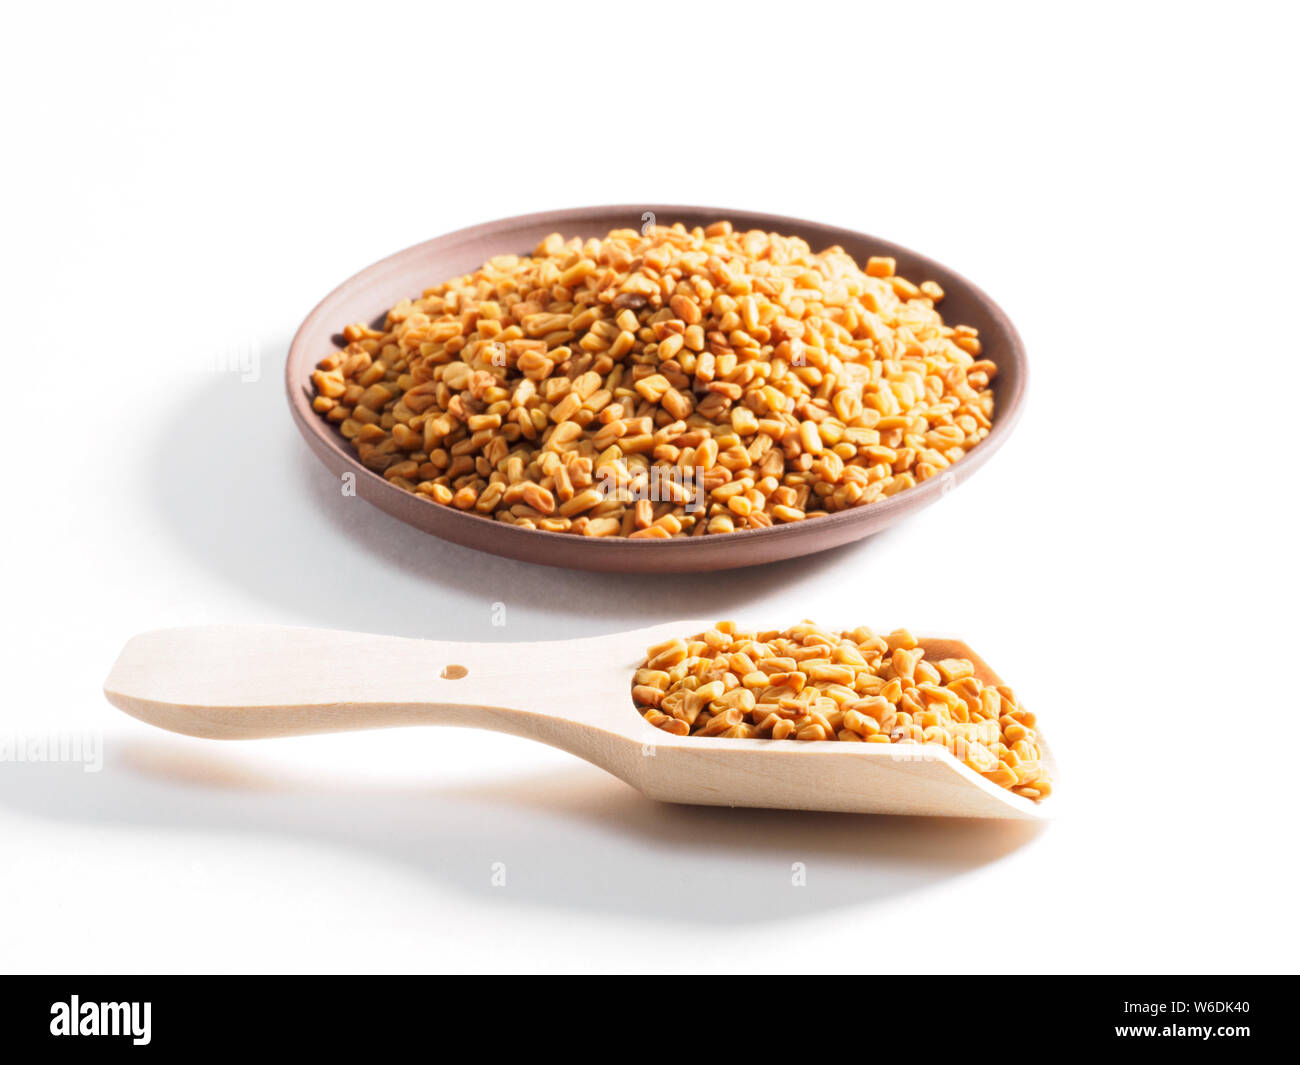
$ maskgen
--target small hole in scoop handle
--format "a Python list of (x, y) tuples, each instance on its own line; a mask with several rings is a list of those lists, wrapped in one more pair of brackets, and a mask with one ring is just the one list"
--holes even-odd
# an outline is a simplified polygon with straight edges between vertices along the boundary
[(448, 664), (440, 674), (440, 678), (452, 680), (464, 678), (468, 673), (468, 669), (462, 665), (456, 664)]

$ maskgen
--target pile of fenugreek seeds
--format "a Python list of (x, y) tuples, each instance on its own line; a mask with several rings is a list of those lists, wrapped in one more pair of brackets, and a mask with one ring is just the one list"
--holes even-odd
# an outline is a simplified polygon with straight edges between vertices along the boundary
[(1052, 793), (1038, 744), (1034, 715), (1020, 707), (1010, 687), (983, 685), (969, 659), (926, 660), (924, 648), (904, 629), (880, 637), (866, 627), (835, 633), (806, 621), (783, 631), (738, 632), (733, 622), (721, 622), (707, 632), (654, 645), (633, 678), (632, 699), (648, 722), (675, 735), (891, 743), (940, 744), (990, 782), (1037, 801)]
[(365, 465), (400, 487), (446, 505), (522, 527), (587, 535), (652, 538), (725, 533), (803, 520), (881, 500), (945, 470), (987, 435), (992, 423), (994, 364), (983, 358), (975, 329), (945, 324), (935, 308), (944, 292), (931, 280), (917, 285), (896, 275), (892, 258), (870, 258), (864, 271), (838, 246), (815, 255), (804, 240), (756, 231), (738, 232), (725, 220), (703, 229), (616, 230), (600, 241), (547, 236), (530, 256), (500, 255), (472, 274), (447, 281), (391, 308), (382, 330), (353, 324), (344, 330), (346, 347), (325, 357), (314, 374), (314, 409), (339, 427)]

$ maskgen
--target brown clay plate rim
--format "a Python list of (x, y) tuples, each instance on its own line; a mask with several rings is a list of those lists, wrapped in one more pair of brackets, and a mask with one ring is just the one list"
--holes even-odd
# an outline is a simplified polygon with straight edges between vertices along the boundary
[[(738, 210), (684, 205), (617, 205), (557, 210), (510, 217), (465, 228), (407, 248), (370, 265), (336, 287), (308, 315), (295, 334), (286, 359), (285, 384), (293, 418), (313, 451), (334, 472), (353, 471), (358, 494), (398, 518), (441, 538), (511, 558), (590, 570), (681, 572), (748, 566), (829, 549), (881, 530), (911, 511), (927, 506), (978, 469), (1004, 443), (1020, 417), (1029, 371), (1023, 342), (1009, 318), (984, 291), (948, 267), (900, 245), (867, 234), (797, 218)], [(646, 211), (669, 225), (681, 220), (689, 226), (727, 218), (739, 229), (757, 228), (805, 238), (815, 251), (842, 244), (861, 262), (857, 249), (897, 258), (899, 274), (917, 280), (936, 279), (945, 290), (947, 307), (958, 298), (978, 311), (986, 354), (998, 364), (993, 425), (990, 434), (949, 470), (883, 501), (808, 521), (719, 535), (653, 540), (585, 537), (517, 527), (447, 507), (402, 490), (360, 463), (339, 431), (311, 409), (310, 373), (330, 348), (321, 346), (321, 336), (334, 337), (351, 321), (373, 321), (392, 305), (374, 307), (368, 317), (338, 318), (338, 308), (353, 292), (416, 263), (470, 245), (497, 245), (481, 257), (532, 250), (499, 242), (520, 229), (542, 226), (565, 235), (601, 235), (612, 227), (636, 228)], [(410, 296), (455, 274), (432, 275), (411, 287)], [(967, 312), (950, 317), (959, 324), (972, 316)]]

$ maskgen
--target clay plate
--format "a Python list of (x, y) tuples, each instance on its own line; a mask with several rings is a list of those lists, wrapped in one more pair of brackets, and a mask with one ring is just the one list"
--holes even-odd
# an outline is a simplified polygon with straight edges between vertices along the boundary
[[(640, 205), (579, 208), (509, 218), (464, 229), (408, 248), (371, 265), (336, 288), (308, 315), (292, 341), (286, 364), (286, 386), (293, 417), (311, 448), (334, 474), (355, 473), (357, 494), (390, 514), (439, 538), (502, 556), (542, 564), (598, 571), (659, 572), (706, 571), (760, 564), (825, 550), (875, 533), (936, 500), (974, 473), (1005, 441), (1019, 417), (1027, 381), (1027, 363), (1022, 341), (1006, 315), (984, 292), (947, 267), (896, 244), (849, 230), (793, 218), (726, 209), (685, 206)], [(659, 224), (705, 225), (727, 218), (740, 230), (755, 228), (803, 237), (816, 252), (839, 244), (861, 264), (871, 255), (894, 256), (900, 274), (913, 281), (936, 280), (947, 294), (940, 307), (946, 322), (978, 327), (986, 357), (997, 363), (994, 421), (989, 436), (949, 470), (883, 501), (817, 519), (730, 534), (661, 540), (587, 537), (522, 529), (438, 504), (398, 488), (361, 464), (337, 428), (311, 410), (311, 374), (319, 360), (336, 348), (339, 331), (349, 323), (373, 323), (401, 298), (417, 296), (423, 289), (474, 270), (495, 254), (530, 252), (546, 234), (599, 238), (615, 228), (640, 228), (645, 212), (653, 212)]]

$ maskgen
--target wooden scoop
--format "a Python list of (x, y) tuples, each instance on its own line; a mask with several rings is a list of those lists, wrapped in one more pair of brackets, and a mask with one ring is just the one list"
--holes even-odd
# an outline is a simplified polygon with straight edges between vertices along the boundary
[[(160, 630), (139, 635), (127, 642), (104, 685), (108, 701), (138, 719), (175, 732), (212, 739), (247, 739), (410, 725), (445, 725), (485, 728), (533, 739), (575, 754), (608, 771), (651, 798), (678, 803), (874, 813), (1027, 819), (1044, 818), (1044, 807), (989, 782), (938, 746), (672, 736), (644, 721), (633, 704), (630, 681), (650, 645), (710, 628), (710, 623), (683, 621), (598, 638), (536, 643), (454, 643), (305, 628), (220, 626)], [(927, 659), (968, 658), (985, 685), (1002, 682), (964, 642), (947, 639), (921, 639)], [(1051, 755), (1041, 740), (1044, 764), (1054, 773)]]

